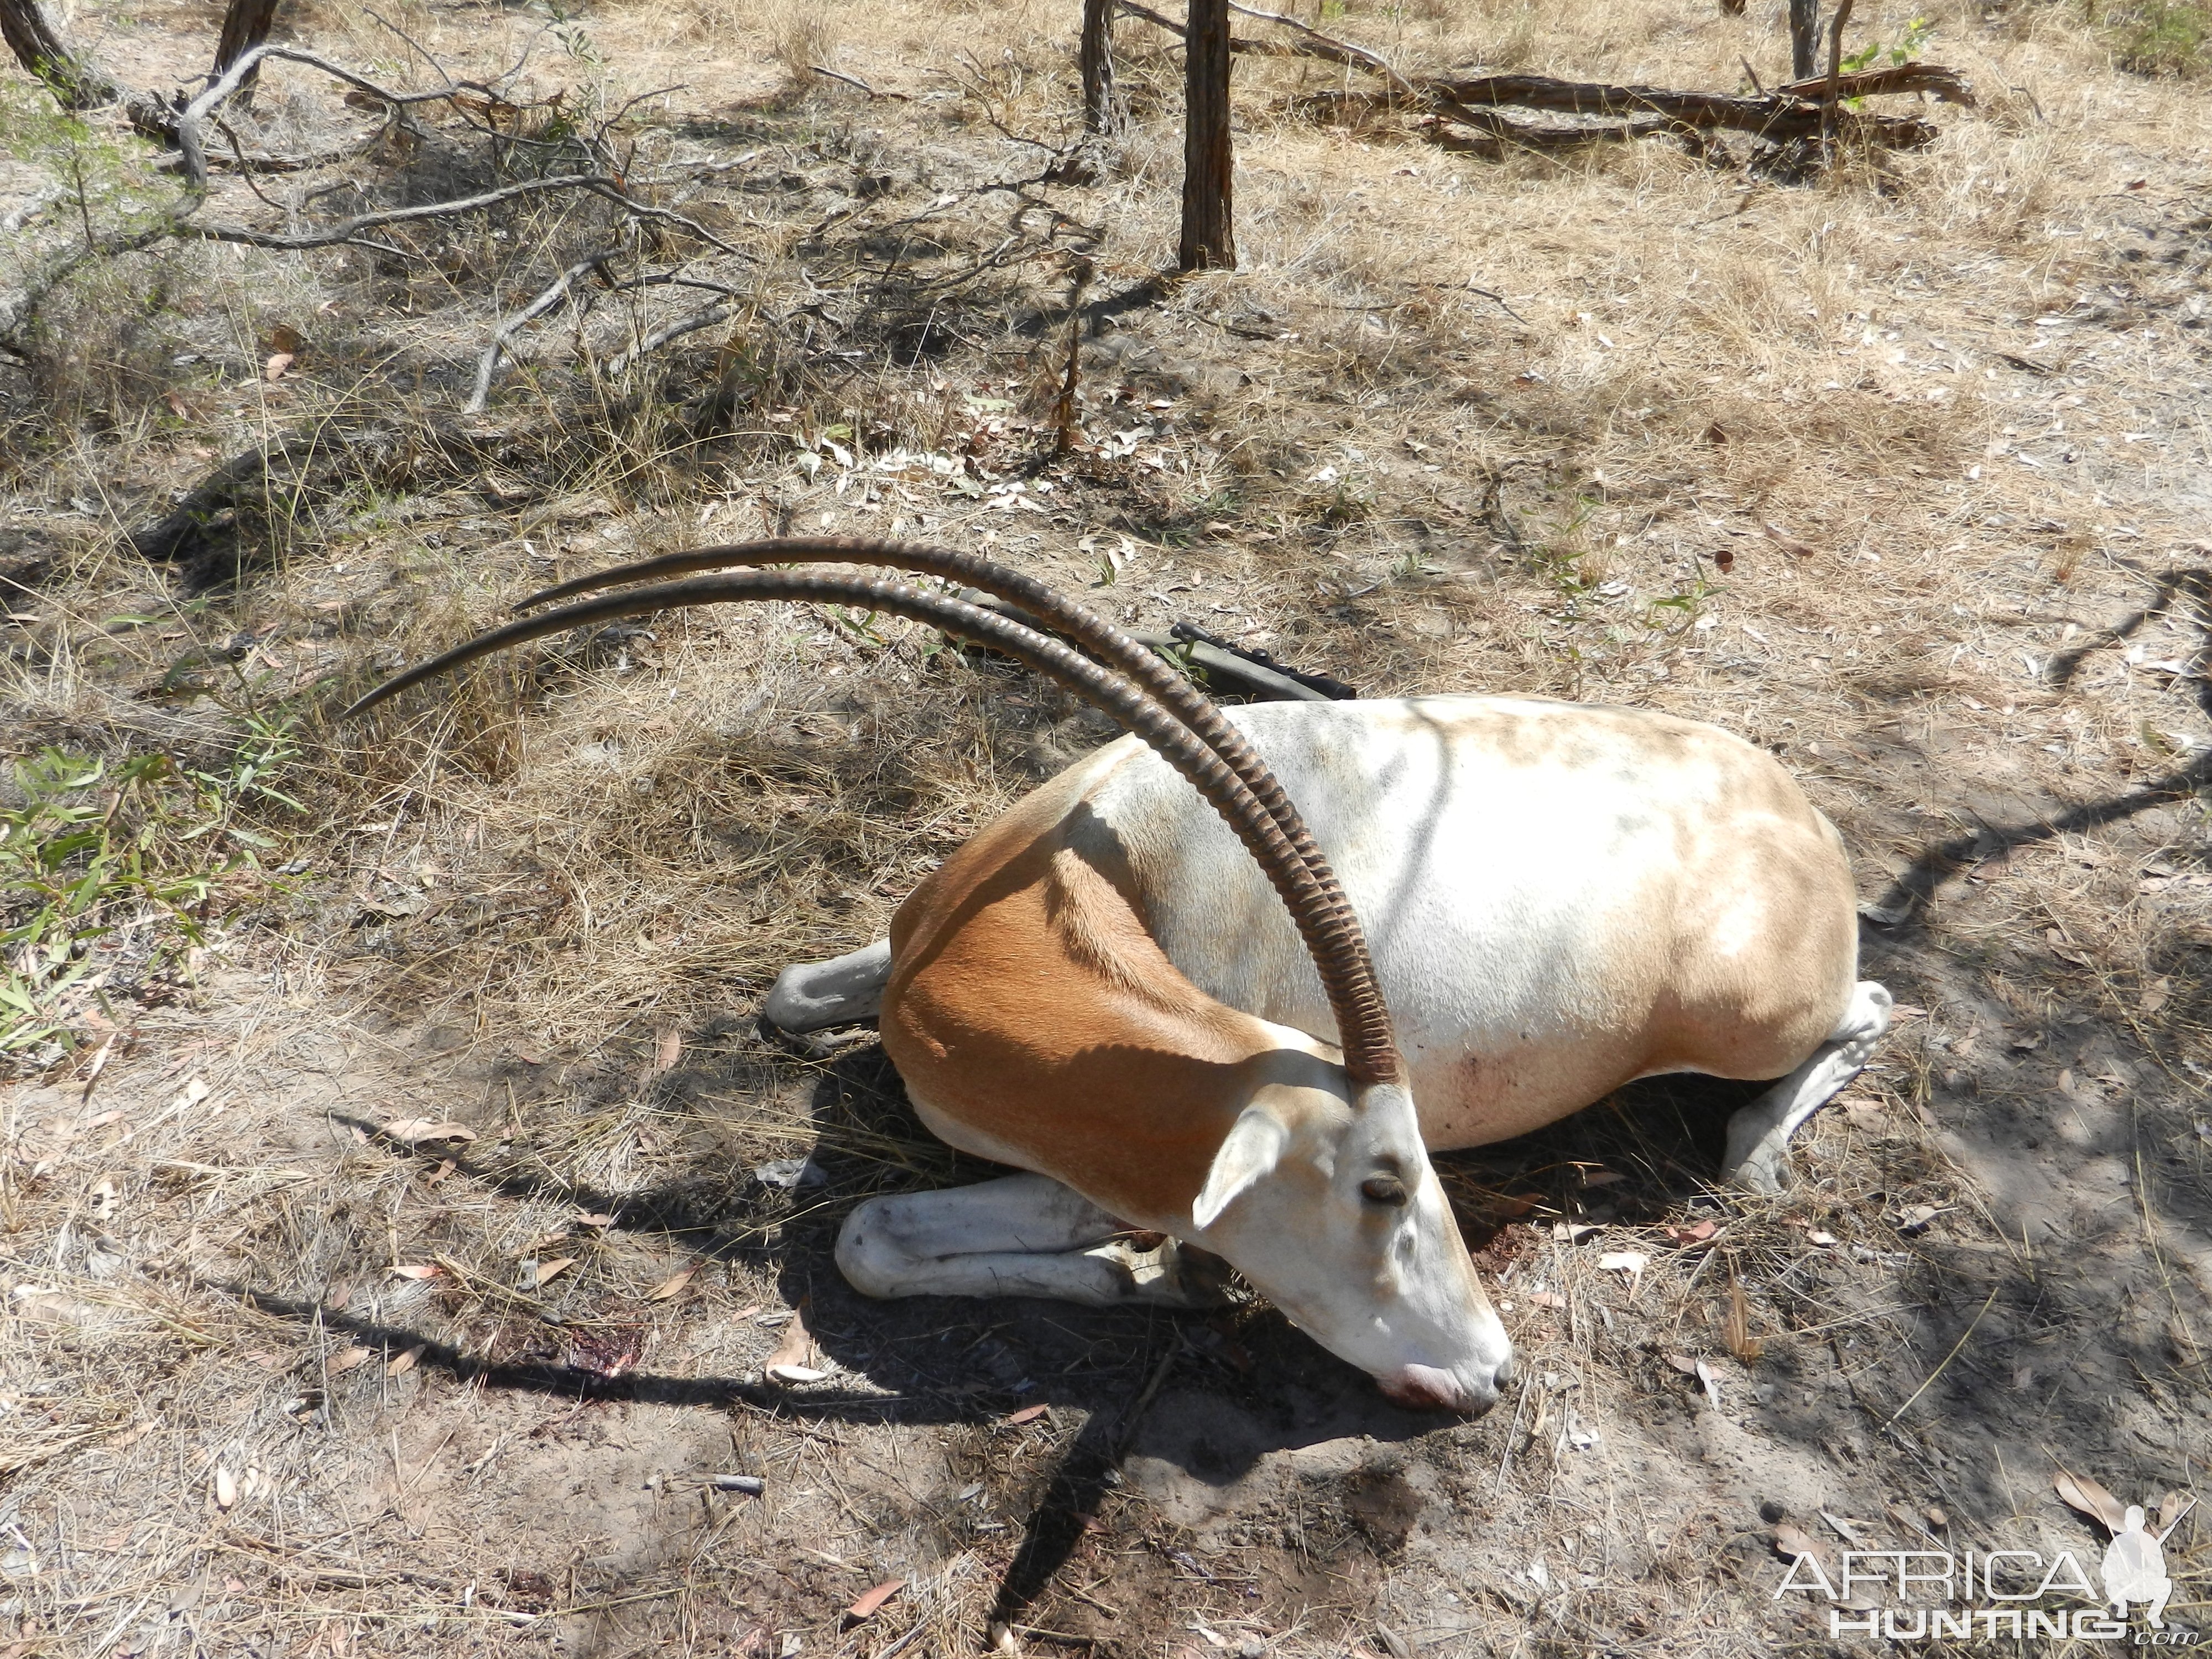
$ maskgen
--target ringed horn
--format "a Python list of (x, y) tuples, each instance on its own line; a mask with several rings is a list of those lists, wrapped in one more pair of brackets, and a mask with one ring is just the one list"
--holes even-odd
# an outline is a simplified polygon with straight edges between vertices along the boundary
[(1338, 1026), (1345, 1071), (1357, 1085), (1402, 1084), (1407, 1076), (1362, 929), (1328, 865), (1272, 772), (1206, 699), (1143, 647), (1085, 609), (1023, 575), (974, 556), (905, 544), (828, 538), (763, 542), (675, 554), (550, 590), (524, 603), (532, 605), (604, 581), (755, 562), (811, 561), (883, 563), (958, 579), (1018, 604), (1113, 662), (1105, 667), (1033, 628), (959, 599), (880, 577), (756, 569), (632, 588), (530, 616), (481, 635), (386, 680), (343, 713), (349, 720), (409, 688), (510, 646), (608, 620), (690, 605), (774, 600), (865, 605), (957, 634), (1013, 657), (1097, 707), (1150, 745), (1197, 788), (1253, 855), (1286, 906), (1319, 975)]

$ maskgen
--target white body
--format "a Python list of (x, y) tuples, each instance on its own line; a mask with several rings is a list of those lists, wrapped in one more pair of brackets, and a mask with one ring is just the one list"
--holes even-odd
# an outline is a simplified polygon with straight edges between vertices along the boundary
[[(1766, 1024), (1775, 1002), (1725, 972), (1731, 959), (1756, 979), (1778, 939), (1800, 944), (1781, 1001), (1814, 1005), (1806, 1048), (1826, 1036), (1848, 1004), (1856, 978), (1856, 934), (1839, 837), (1788, 787), (1789, 819), (1742, 799), (1742, 775), (1787, 780), (1770, 757), (1716, 729), (1641, 714), (1529, 699), (1434, 697), (1401, 702), (1274, 703), (1230, 709), (1297, 805), (1360, 916), (1406, 1057), (1425, 1140), (1432, 1150), (1483, 1145), (1537, 1127), (1637, 1075), (1687, 1068), (1631, 1051), (1665, 1038), (1655, 1006), (1695, 988), (1717, 989), (1750, 1024)], [(1126, 848), (1151, 934), (1194, 984), (1227, 1005), (1333, 1042), (1336, 1035), (1316, 972), (1265, 877), (1198, 794), (1134, 739), (1121, 739), (1081, 766), (1098, 783), (1084, 793), (1101, 826)], [(1805, 813), (1824, 842), (1826, 916), (1806, 915)], [(1654, 732), (1674, 740), (1655, 754)]]
[[(1354, 1111), (1319, 980), (1281, 902), (1238, 842), (1186, 781), (1129, 738), (1076, 765), (975, 836), (902, 906), (890, 943), (784, 974), (763, 1012), (786, 1029), (814, 1029), (882, 1011), (885, 1043), (926, 1122), (951, 1143), (1034, 1172), (969, 1190), (871, 1200), (848, 1218), (837, 1254), (848, 1279), (873, 1295), (1025, 1291), (1088, 1301), (1191, 1299), (1194, 1279), (1174, 1256), (1113, 1242), (1130, 1223), (1218, 1251), (1322, 1341), (1410, 1401), (1480, 1408), (1510, 1374), (1510, 1346), (1478, 1286), (1423, 1150), (1491, 1143), (1553, 1121), (1637, 1077), (1677, 1070), (1781, 1080), (1731, 1121), (1727, 1176), (1754, 1188), (1778, 1186), (1788, 1134), (1859, 1068), (1888, 1021), (1887, 993), (1856, 981), (1856, 900), (1841, 842), (1772, 757), (1712, 727), (1644, 712), (1507, 698), (1438, 697), (1388, 702), (1279, 703), (1231, 710), (1299, 808), (1360, 916), (1410, 1071), (1409, 1087)], [(1387, 1216), (1363, 1197), (1362, 1174), (1379, 1167), (1405, 1176)]]

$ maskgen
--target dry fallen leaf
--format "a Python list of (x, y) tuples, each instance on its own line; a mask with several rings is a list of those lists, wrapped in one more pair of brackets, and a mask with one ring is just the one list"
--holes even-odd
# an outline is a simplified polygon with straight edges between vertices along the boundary
[(1836, 1236), (1824, 1230), (1810, 1229), (1807, 1235), (1808, 1242), (1816, 1246), (1826, 1247), (1836, 1245), (1839, 1241)]
[(99, 1128), (104, 1127), (121, 1120), (123, 1114), (119, 1109), (111, 1109), (92, 1115), (64, 1132), (63, 1138), (65, 1142)]
[(1640, 1285), (1641, 1275), (1650, 1261), (1650, 1254), (1641, 1251), (1604, 1252), (1600, 1257), (1598, 1266), (1601, 1272), (1616, 1271), (1626, 1273), (1630, 1279), (1632, 1300)]
[(1723, 1322), (1723, 1342), (1734, 1357), (1746, 1364), (1754, 1363), (1763, 1356), (1763, 1341), (1751, 1334), (1748, 1305), (1740, 1281), (1731, 1276), (1729, 1306)]
[(1820, 1517), (1849, 1544), (1855, 1549), (1863, 1548), (1866, 1541), (1861, 1529), (1869, 1527), (1872, 1523), (1862, 1520), (1844, 1518), (1823, 1510)]
[(651, 1075), (657, 1076), (671, 1071), (679, 1061), (683, 1050), (683, 1042), (680, 1032), (673, 1027), (660, 1033)]
[(804, 1297), (784, 1328), (779, 1344), (764, 1363), (764, 1373), (773, 1379), (787, 1382), (818, 1382), (827, 1373), (816, 1365), (815, 1345), (805, 1321), (806, 1303)]
[(345, 1374), (357, 1368), (373, 1357), (373, 1351), (366, 1346), (353, 1345), (331, 1356), (325, 1367), (327, 1375), (334, 1376)]
[(1666, 1356), (1668, 1364), (1679, 1370), (1694, 1376), (1698, 1370), (1698, 1361), (1693, 1358), (1686, 1354), (1675, 1353)]
[(80, 1097), (80, 1107), (89, 1100), (94, 1087), (112, 1054), (120, 1032), (111, 1032), (91, 1059), (87, 1068)]
[(219, 1463), (215, 1467), (213, 1481), (215, 1501), (218, 1509), (226, 1511), (237, 1502), (238, 1488), (235, 1477), (227, 1466)]
[(386, 1368), (386, 1377), (395, 1377), (404, 1375), (416, 1367), (426, 1348), (426, 1344), (416, 1344), (392, 1359)]
[(1531, 1306), (1564, 1310), (1568, 1304), (1565, 1297), (1556, 1293), (1546, 1291), (1530, 1292), (1527, 1298)]
[(1584, 1237), (1599, 1231), (1595, 1224), (1563, 1222), (1554, 1223), (1552, 1231), (1554, 1239), (1569, 1243), (1577, 1243)]
[(1048, 1404), (1040, 1403), (1022, 1409), (1012, 1413), (1004, 1419), (1009, 1425), (1026, 1424), (1036, 1420), (1043, 1416), (1048, 1409)]
[(396, 1264), (390, 1270), (394, 1275), (416, 1281), (426, 1281), (440, 1276), (441, 1269), (434, 1264)]
[(111, 1176), (103, 1176), (92, 1188), (90, 1194), (92, 1214), (94, 1219), (104, 1222), (112, 1218), (119, 1206), (119, 1199), (115, 1180)]
[(604, 1228), (614, 1224), (616, 1218), (612, 1213), (598, 1213), (578, 1211), (573, 1218), (577, 1224), (598, 1228)]
[(1818, 549), (1792, 536), (1771, 523), (1761, 521), (1760, 528), (1765, 535), (1784, 550), (1798, 557), (1810, 557), (1818, 556)]
[(1817, 1562), (1820, 1561), (1823, 1552), (1817, 1541), (1794, 1524), (1786, 1522), (1776, 1525), (1774, 1547), (1778, 1553), (1793, 1559), (1809, 1556)]
[(864, 1593), (846, 1611), (848, 1617), (856, 1622), (871, 1617), (904, 1587), (906, 1581), (899, 1578), (880, 1583)]
[(535, 1271), (535, 1284), (541, 1287), (575, 1263), (577, 1257), (562, 1257), (539, 1263)]
[(295, 353), (281, 351), (273, 354), (267, 359), (264, 371), (265, 379), (271, 383), (282, 379), (295, 361)]
[(1694, 1373), (1703, 1387), (1711, 1407), (1716, 1411), (1720, 1410), (1722, 1379), (1718, 1371), (1700, 1358), (1694, 1362)]
[(673, 1273), (647, 1292), (643, 1299), (649, 1301), (659, 1301), (670, 1299), (680, 1294), (698, 1271), (698, 1264), (694, 1264)]
[(2054, 1490), (2062, 1501), (2103, 1523), (2110, 1532), (2118, 1533), (2125, 1526), (2125, 1506), (2096, 1480), (2062, 1471), (2054, 1478)]
[(411, 1145), (434, 1140), (455, 1140), (471, 1141), (477, 1138), (477, 1133), (465, 1125), (451, 1121), (432, 1121), (418, 1118), (404, 1118), (392, 1121), (382, 1126), (380, 1132), (388, 1138)]
[(295, 328), (287, 324), (279, 323), (270, 329), (264, 343), (264, 349), (272, 353), (298, 354), (306, 343), (304, 336)]
[(1689, 1226), (1669, 1225), (1662, 1230), (1670, 1242), (1683, 1246), (1711, 1240), (1718, 1230), (1717, 1222), (1709, 1217)]

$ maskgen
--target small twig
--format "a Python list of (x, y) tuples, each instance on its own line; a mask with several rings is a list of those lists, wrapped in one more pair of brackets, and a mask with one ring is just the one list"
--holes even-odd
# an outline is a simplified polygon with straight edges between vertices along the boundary
[(616, 249), (596, 252), (567, 269), (526, 306), (496, 327), (480, 359), (471, 396), (464, 406), (464, 414), (482, 414), (487, 404), (491, 385), (509, 340), (520, 329), (566, 301), (575, 282), (596, 271), (603, 274), (605, 264), (618, 255)]
[(1527, 326), (1532, 326), (1527, 319), (1516, 311), (1501, 294), (1475, 286), (1471, 281), (1463, 285), (1465, 290), (1493, 301), (1510, 315)]
[(1054, 455), (1063, 458), (1071, 452), (1078, 422), (1077, 396), (1079, 374), (1079, 351), (1083, 322), (1082, 301), (1094, 271), (1090, 259), (1078, 257), (1072, 270), (1073, 283), (1069, 302), (1069, 328), (1066, 366), (1056, 410)]
[[(1996, 1299), (1999, 1291), (2002, 1288), (2001, 1285), (1993, 1288), (1983, 1306), (1946, 1356), (1882, 1426), (1885, 1431), (1893, 1427), (1960, 1353)], [(1842, 0), (1842, 9), (1848, 11), (1851, 0)]]
[(852, 86), (872, 99), (906, 100), (909, 94), (896, 92), (879, 91), (860, 78), (820, 64), (811, 64), (806, 66), (811, 72)]
[(184, 157), (187, 177), (196, 186), (205, 188), (208, 167), (198, 127), (267, 58), (275, 58), (313, 67), (380, 100), (397, 111), (414, 104), (448, 100), (450, 93), (398, 94), (315, 54), (264, 43), (241, 54), (211, 83), (187, 104), (176, 118), (176, 140)]
[(364, 8), (364, 14), (398, 38), (421, 56), (441, 77), (449, 89), (455, 88), (455, 83), (439, 59), (406, 32), (372, 9)]
[[(610, 130), (624, 118), (632, 108), (647, 100), (688, 89), (688, 83), (672, 83), (640, 93), (631, 98), (599, 124), (601, 133)], [(903, 96), (903, 94), (879, 94), (889, 96)]]
[(1493, 1488), (1493, 1496), (1502, 1493), (1512, 1462), (1515, 1441), (1531, 1390), (1530, 1384), (1525, 1382), (1516, 1395), (1515, 1412), (1505, 1437), (1498, 1469)]
[(358, 242), (361, 232), (389, 225), (430, 220), (484, 210), (514, 199), (567, 189), (585, 191), (612, 201), (635, 217), (675, 224), (726, 254), (750, 260), (753, 256), (727, 243), (689, 216), (640, 203), (627, 194), (621, 182), (605, 174), (569, 174), (524, 181), (472, 197), (364, 214), (324, 231), (295, 235), (258, 232), (243, 227), (190, 224), (180, 214), (173, 223), (153, 233), (153, 240), (169, 235), (240, 243), (276, 250), (297, 251)]
[(286, 211), (284, 205), (273, 200), (262, 191), (253, 179), (253, 170), (248, 163), (240, 141), (230, 125), (218, 118), (216, 122), (216, 128), (229, 143), (240, 173), (252, 192), (266, 205), (281, 212)]
[(610, 360), (606, 370), (611, 376), (619, 376), (639, 358), (682, 337), (714, 325), (735, 314), (739, 307), (726, 303), (708, 307), (667, 325), (641, 340), (637, 345)]
[(1382, 77), (1395, 94), (1418, 105), (1425, 105), (1429, 101), (1420, 89), (1389, 65), (1379, 54), (1327, 35), (1291, 16), (1249, 7), (1237, 0), (1229, 0), (1229, 10), (1290, 29), (1298, 34), (1304, 43), (1304, 54), (1366, 70)]
[(1756, 95), (1764, 99), (1767, 94), (1759, 76), (1747, 58), (1740, 58), (1740, 61), (1754, 89)]

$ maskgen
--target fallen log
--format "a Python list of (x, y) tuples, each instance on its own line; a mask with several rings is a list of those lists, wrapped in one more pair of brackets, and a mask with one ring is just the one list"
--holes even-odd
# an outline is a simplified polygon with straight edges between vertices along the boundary
[[(1411, 113), (1430, 117), (1432, 138), (1486, 151), (1507, 144), (1553, 151), (1668, 135), (1686, 137), (1731, 130), (1775, 143), (1820, 138), (1826, 120), (1865, 143), (1892, 149), (1917, 149), (1932, 143), (1939, 130), (1923, 119), (1837, 107), (1864, 98), (1916, 94), (1966, 106), (1975, 102), (1970, 84), (1954, 70), (1917, 62), (1797, 81), (1754, 96), (1631, 85), (1581, 82), (1533, 75), (1407, 76), (1371, 51), (1334, 39), (1295, 19), (1232, 2), (1232, 11), (1291, 30), (1291, 40), (1233, 39), (1231, 51), (1247, 55), (1307, 57), (1376, 76), (1386, 88), (1370, 94), (1336, 89), (1299, 99), (1301, 108)], [(1118, 0), (1119, 9), (1181, 37), (1182, 26), (1136, 0)], [(1508, 108), (1576, 116), (1579, 125), (1534, 124), (1501, 112)], [(1473, 142), (1443, 132), (1446, 123), (1474, 135)]]
[[(1820, 136), (1824, 106), (1823, 100), (1778, 92), (1761, 98), (1655, 88), (1565, 82), (1545, 76), (1511, 75), (1457, 79), (1447, 76), (1423, 77), (1414, 82), (1427, 99), (1426, 112), (1506, 137), (1537, 133), (1552, 141), (1642, 137), (1672, 131), (1728, 130), (1779, 143)], [(1917, 149), (1934, 141), (1937, 129), (1917, 118), (1844, 111), (1858, 136), (1893, 149)], [(1629, 128), (1530, 128), (1508, 123), (1518, 131), (1499, 131), (1495, 124), (1475, 117), (1476, 111), (1517, 108), (1631, 122)], [(1826, 80), (1813, 83), (1826, 92)]]

